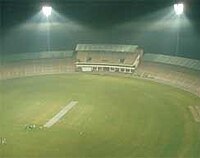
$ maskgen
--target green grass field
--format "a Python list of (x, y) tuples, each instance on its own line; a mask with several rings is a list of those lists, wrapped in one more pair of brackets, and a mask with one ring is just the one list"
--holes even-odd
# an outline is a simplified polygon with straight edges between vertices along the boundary
[[(0, 158), (25, 158), (32, 157), (36, 158), (65, 157), (124, 157), (196, 157), (200, 157), (200, 123), (195, 122), (193, 117), (188, 108), (189, 105), (200, 105), (200, 98), (181, 90), (165, 85), (139, 79), (119, 77), (81, 74), (68, 74), (66, 75), (50, 75), (7, 80), (5, 81), (0, 81), (1, 100), (0, 105), (0, 137), (6, 138), (6, 144), (0, 144)], [(56, 124), (50, 128), (39, 129), (38, 127), (43, 125), (56, 114), (61, 110), (63, 106), (67, 105), (71, 100), (75, 100), (79, 103), (70, 111)], [(25, 130), (26, 124), (36, 124), (36, 128), (32, 130)]]

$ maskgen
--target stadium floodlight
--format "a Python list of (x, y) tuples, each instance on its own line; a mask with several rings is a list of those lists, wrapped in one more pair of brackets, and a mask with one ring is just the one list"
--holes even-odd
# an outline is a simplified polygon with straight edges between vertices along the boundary
[(52, 11), (52, 7), (50, 6), (43, 6), (42, 10), (44, 15), (47, 17), (49, 17), (50, 16)]
[(179, 15), (183, 14), (184, 8), (184, 4), (182, 3), (176, 3), (178, 4), (174, 4), (174, 10), (177, 15)]

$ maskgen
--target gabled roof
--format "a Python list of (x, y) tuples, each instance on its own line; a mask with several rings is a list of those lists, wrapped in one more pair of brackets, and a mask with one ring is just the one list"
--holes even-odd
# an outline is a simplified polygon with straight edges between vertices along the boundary
[(136, 49), (140, 48), (136, 45), (127, 45), (111, 44), (77, 44), (75, 51), (100, 51), (115, 52), (135, 52), (136, 50)]

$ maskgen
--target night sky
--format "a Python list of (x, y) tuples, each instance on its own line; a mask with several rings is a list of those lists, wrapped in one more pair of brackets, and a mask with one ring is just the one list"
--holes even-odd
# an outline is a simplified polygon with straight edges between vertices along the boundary
[[(177, 1), (173, 0), (88, 0), (58, 0), (50, 1), (28, 0), (0, 0), (0, 50), (1, 54), (25, 53), (52, 50), (70, 50), (74, 49), (77, 43), (89, 43), (136, 44), (144, 48), (146, 53), (158, 53), (162, 54), (182, 56), (191, 58), (200, 59), (200, 1), (196, 0), (184, 0), (185, 7), (185, 11), (184, 15), (180, 17), (176, 16), (173, 9), (173, 4)], [(41, 9), (44, 4), (48, 4), (52, 6), (53, 10), (52, 15), (48, 20), (41, 12)]]

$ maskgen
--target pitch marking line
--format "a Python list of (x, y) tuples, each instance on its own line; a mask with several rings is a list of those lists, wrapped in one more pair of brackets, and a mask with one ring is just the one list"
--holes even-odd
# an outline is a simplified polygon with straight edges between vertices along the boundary
[(198, 122), (200, 122), (200, 114), (198, 110), (200, 109), (197, 107), (190, 106), (188, 107), (191, 112), (193, 116), (195, 121)]
[(61, 111), (54, 116), (54, 117), (44, 124), (44, 127), (48, 128), (52, 126), (57, 122), (69, 111), (79, 102), (75, 101), (71, 101), (68, 105), (64, 107)]
[(200, 106), (195, 106), (196, 109), (200, 117)]

